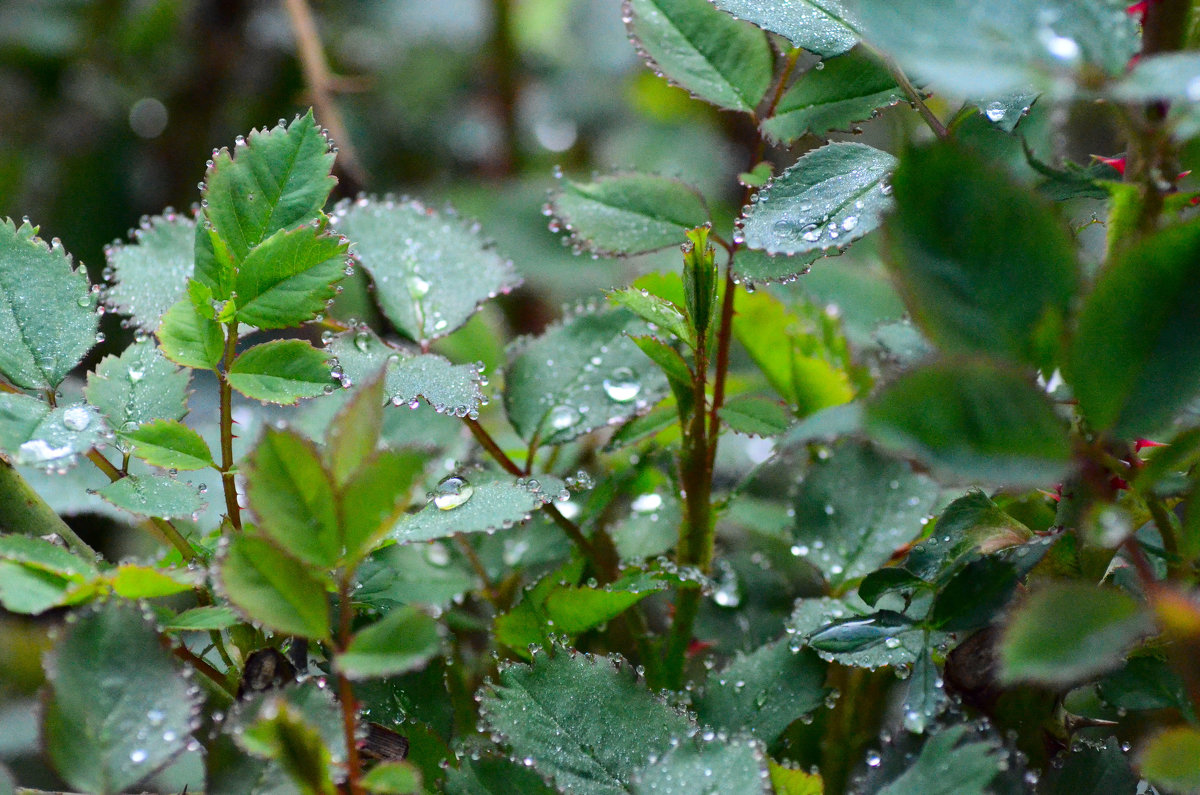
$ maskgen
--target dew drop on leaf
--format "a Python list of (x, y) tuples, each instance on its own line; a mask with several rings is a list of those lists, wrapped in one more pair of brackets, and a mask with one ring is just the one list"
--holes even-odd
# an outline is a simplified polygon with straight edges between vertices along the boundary
[(439, 510), (448, 511), (459, 507), (467, 502), (474, 493), (474, 487), (464, 478), (452, 475), (441, 480), (435, 488), (433, 500), (434, 504)]
[(564, 430), (573, 426), (579, 422), (580, 415), (577, 409), (567, 405), (561, 405), (556, 407), (550, 412), (549, 421), (551, 428), (557, 431)]
[(621, 367), (614, 370), (610, 376), (604, 379), (602, 386), (607, 396), (617, 402), (628, 402), (637, 396), (641, 390), (641, 384), (631, 369), (627, 367)]
[(1002, 102), (996, 101), (988, 104), (985, 109), (985, 115), (991, 122), (999, 122), (1003, 120), (1006, 114), (1006, 109)]
[(75, 431), (80, 431), (84, 430), (89, 426), (91, 419), (90, 415), (86, 408), (79, 406), (75, 406), (66, 410), (63, 415), (63, 424), (69, 429)]

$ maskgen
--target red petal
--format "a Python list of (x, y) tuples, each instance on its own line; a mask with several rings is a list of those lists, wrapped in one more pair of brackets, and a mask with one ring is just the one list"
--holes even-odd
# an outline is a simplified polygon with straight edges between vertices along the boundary
[(1122, 157), (1118, 158), (1110, 158), (1101, 156), (1093, 155), (1093, 159), (1110, 166), (1121, 174), (1125, 174), (1126, 158)]

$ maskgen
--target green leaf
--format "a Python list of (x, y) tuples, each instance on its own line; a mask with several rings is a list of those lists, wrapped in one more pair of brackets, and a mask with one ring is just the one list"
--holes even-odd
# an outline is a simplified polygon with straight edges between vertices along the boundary
[(336, 669), (352, 679), (393, 676), (419, 668), (440, 652), (441, 640), (436, 621), (424, 613), (410, 607), (397, 607), (381, 620), (357, 631), (346, 649), (335, 656)]
[(533, 512), (554, 499), (565, 487), (561, 480), (545, 475), (537, 479), (515, 481), (486, 475), (471, 476), (471, 481), (462, 475), (447, 479), (433, 492), (434, 496), (424, 508), (416, 513), (404, 516), (391, 533), (399, 542), (406, 543), (449, 537), (457, 533), (474, 533), (498, 530), (528, 520)]
[(187, 282), (193, 276), (195, 228), (195, 221), (186, 215), (168, 211), (165, 215), (151, 217), (133, 232), (133, 243), (109, 245), (105, 250), (108, 267), (112, 270), (111, 284), (104, 292), (104, 302), (109, 308), (129, 316), (133, 325), (146, 332), (153, 332), (158, 328), (162, 315), (185, 294)]
[(421, 787), (421, 775), (417, 768), (406, 762), (383, 762), (372, 768), (361, 780), (362, 785), (367, 791), (384, 795), (416, 795), (424, 791)]
[(636, 795), (684, 795), (764, 792), (764, 780), (766, 776), (766, 756), (760, 745), (754, 741), (736, 740), (727, 743), (715, 742), (702, 744), (694, 740), (674, 746), (661, 759), (649, 765), (636, 775), (632, 792)]
[(771, 785), (776, 795), (824, 795), (825, 790), (823, 779), (819, 773), (809, 773), (802, 770), (783, 766), (769, 758), (767, 759)]
[(878, 226), (884, 213), (892, 207), (891, 188), (886, 179), (898, 161), (891, 155), (863, 144), (851, 143), (831, 143), (807, 153), (757, 194), (757, 200), (741, 221), (740, 235), (748, 248), (764, 250), (770, 254), (794, 254), (842, 249)]
[(997, 128), (1007, 133), (1012, 133), (1020, 121), (1028, 114), (1033, 103), (1038, 98), (1039, 94), (1031, 91), (1017, 90), (986, 100), (981, 100), (975, 103), (984, 117)]
[(299, 325), (324, 311), (328, 302), (335, 296), (334, 284), (345, 276), (348, 242), (307, 224), (293, 229), (280, 229), (251, 250), (237, 270), (235, 281), (238, 321), (264, 329), (284, 328)]
[(876, 792), (880, 795), (988, 795), (993, 791), (989, 786), (999, 773), (1006, 756), (1005, 750), (992, 738), (976, 738), (967, 725), (957, 724), (930, 735), (914, 761), (906, 764), (907, 769)]
[(476, 577), (466, 569), (466, 563), (452, 559), (446, 547), (440, 542), (418, 545), (391, 545), (376, 551), (359, 566), (356, 572), (358, 588), (355, 592), (355, 601), (388, 610), (397, 605), (410, 604), (422, 604), (444, 608), (457, 596), (471, 589), (475, 585)]
[(921, 733), (948, 707), (950, 699), (945, 691), (940, 674), (929, 649), (925, 649), (917, 657), (907, 681), (907, 685), (901, 707), (904, 727), (910, 732)]
[(644, 289), (627, 288), (609, 293), (609, 300), (616, 305), (624, 307), (642, 319), (663, 329), (694, 348), (696, 344), (695, 335), (682, 311), (671, 301), (652, 294)]
[(339, 503), (341, 531), (348, 561), (356, 562), (392, 529), (400, 513), (407, 504), (412, 485), (424, 470), (428, 458), (426, 454), (410, 451), (381, 450), (366, 460), (350, 479), (340, 486)]
[[(235, 742), (249, 753), (262, 758), (275, 759), (285, 768), (289, 763), (280, 754), (292, 754), (294, 749), (279, 747), (272, 732), (253, 732), (252, 727), (261, 727), (281, 713), (286, 713), (292, 723), (303, 726), (313, 734), (312, 743), (323, 751), (327, 762), (343, 764), (347, 757), (341, 709), (331, 688), (321, 687), (316, 679), (309, 679), (295, 686), (250, 695), (238, 701), (231, 710), (226, 720), (226, 730), (232, 734)], [(295, 760), (296, 765), (304, 765), (303, 760)], [(296, 767), (289, 771), (294, 775)]]
[(189, 298), (183, 298), (166, 311), (156, 332), (162, 352), (168, 359), (180, 365), (202, 369), (213, 370), (222, 358), (224, 350), (224, 339), (221, 328), (214, 320), (201, 316)]
[(721, 671), (710, 673), (701, 696), (694, 699), (694, 708), (700, 721), (730, 735), (748, 733), (770, 746), (791, 723), (823, 706), (826, 695), (825, 680), (827, 665), (809, 650), (792, 651), (786, 638), (761, 646), (749, 655), (739, 655)]
[[(636, 336), (631, 338), (641, 351), (647, 355), (660, 369), (666, 377), (675, 399), (678, 416), (685, 421), (694, 404), (694, 388), (692, 371), (682, 355), (669, 345), (653, 337), (647, 336)], [(673, 416), (676, 412), (668, 412), (668, 417)], [(618, 431), (613, 440), (622, 433)]]
[(893, 178), (897, 210), (888, 222), (890, 263), (906, 305), (920, 328), (944, 350), (1011, 356), (1037, 366), (1045, 365), (1078, 287), (1075, 245), (1051, 205), (966, 150), (945, 144), (908, 152)]
[(528, 759), (532, 767), (554, 780), (559, 788), (601, 795), (628, 795), (632, 775), (644, 766), (649, 757), (665, 753), (673, 738), (681, 738), (695, 732), (692, 722), (646, 690), (627, 667), (623, 670), (609, 658), (577, 655), (561, 648), (536, 656), (533, 665), (502, 665), (498, 683), (481, 691), (481, 713), (485, 723), (502, 737), (518, 758)]
[(38, 229), (26, 221), (19, 228), (6, 217), (0, 224), (0, 373), (14, 385), (27, 389), (54, 389), (96, 343), (97, 320), (95, 295), (91, 294), (86, 271), (73, 267), (71, 257), (59, 244), (49, 245), (36, 236)]
[[(189, 741), (200, 694), (178, 671), (174, 659), (160, 643), (154, 628), (146, 622), (138, 608), (114, 600), (68, 624), (46, 667), (51, 690), (42, 719), (43, 741), (54, 767), (71, 788), (96, 793), (116, 793), (126, 791), (183, 752)], [(130, 664), (135, 664), (137, 676), (130, 676)]]
[(1134, 599), (1121, 592), (1080, 582), (1059, 582), (1047, 586), (1036, 592), (1016, 610), (1005, 632), (999, 651), (1002, 678), (1008, 681), (1031, 681), (1054, 686), (1063, 686), (1087, 679), (1116, 667), (1123, 661), (1126, 648), (1151, 630), (1152, 624)]
[(786, 145), (807, 134), (824, 135), (833, 130), (848, 130), (852, 124), (870, 118), (876, 109), (896, 104), (900, 101), (901, 92), (886, 66), (860, 48), (822, 63), (822, 69), (808, 71), (793, 83), (780, 99), (772, 116), (762, 122), (762, 130), (775, 141)]
[(840, 437), (860, 433), (862, 426), (862, 406), (858, 401), (827, 407), (814, 413), (793, 427), (779, 442), (781, 449), (793, 449), (798, 446), (820, 441), (829, 442)]
[(279, 125), (269, 130), (254, 130), (231, 152), (224, 147), (215, 155), (205, 175), (205, 188), (201, 194), (206, 203), (197, 232), (195, 279), (212, 288), (217, 299), (228, 298), (234, 275), (200, 241), (212, 239), (207, 233), (208, 226), (227, 248), (231, 265), (241, 265), (254, 248), (276, 232), (297, 226), (315, 217), (324, 205), (337, 180), (330, 175), (334, 159), (327, 139), (316, 123), (310, 110), (303, 118), (298, 117), (286, 127)]
[(635, 581), (631, 582), (617, 581), (602, 588), (562, 586), (552, 589), (545, 598), (542, 607), (556, 630), (572, 635), (576, 635), (606, 623), (651, 594), (666, 587), (662, 580), (650, 580), (649, 582)]
[(1122, 751), (1120, 741), (1111, 736), (1102, 745), (1086, 741), (1074, 741), (1070, 752), (1064, 759), (1054, 759), (1037, 791), (1046, 795), (1111, 795), (1115, 793), (1137, 793), (1139, 777), (1132, 769), (1128, 755)]
[(326, 434), (326, 458), (334, 484), (341, 488), (375, 451), (382, 430), (384, 397), (382, 376), (373, 379), (356, 390), (349, 401), (342, 407), (329, 425)]
[(113, 592), (125, 599), (147, 599), (176, 594), (191, 590), (201, 584), (202, 579), (185, 570), (160, 569), (149, 566), (133, 564), (121, 564), (114, 573), (109, 573), (108, 580)]
[(326, 582), (305, 564), (285, 553), (265, 538), (249, 535), (233, 537), (220, 561), (219, 579), (224, 595), (250, 619), (279, 632), (322, 640), (330, 637), (329, 609), (326, 598)]
[(106, 356), (88, 376), (84, 394), (88, 402), (97, 408), (106, 418), (110, 427), (120, 433), (136, 428), (139, 424), (158, 419), (177, 420), (186, 414), (189, 374), (166, 360), (150, 338), (133, 343), (118, 356)]
[(65, 577), (39, 569), (0, 559), (0, 606), (10, 612), (28, 615), (37, 615), (72, 601), (72, 594), (79, 590), (79, 584)]
[(1068, 378), (1082, 411), (1094, 429), (1106, 429), (1118, 437), (1147, 436), (1165, 427), (1200, 391), (1200, 313), (1192, 287), (1200, 277), (1200, 223), (1192, 222), (1165, 229), (1123, 252), (1102, 274), (1094, 290), (1085, 300), (1071, 348)]
[(522, 283), (509, 262), (478, 234), (477, 228), (461, 220), (449, 208), (441, 214), (415, 201), (398, 202), (388, 198), (340, 202), (334, 210), (334, 226), (353, 241), (352, 255), (369, 272), (375, 287), (375, 296), (384, 314), (401, 333), (416, 341), (425, 342), (450, 334), (471, 318), (482, 302), (513, 289)]
[(99, 573), (94, 563), (79, 557), (58, 545), (39, 537), (11, 534), (0, 534), (0, 559), (22, 564), (27, 567), (59, 575), (71, 581), (80, 582), (96, 578)]
[(708, 222), (709, 214), (703, 198), (694, 188), (678, 180), (650, 174), (617, 173), (598, 177), (588, 184), (565, 179), (561, 188), (551, 196), (550, 206), (557, 223), (571, 233), (571, 238), (578, 247), (603, 255), (627, 255), (647, 252), (683, 243), (685, 231)]
[(337, 372), (351, 384), (368, 382), (386, 366), (384, 393), (385, 400), (398, 407), (406, 404), (416, 409), (418, 398), (422, 398), (439, 413), (465, 417), (477, 412), (483, 401), (481, 387), (485, 382), (476, 365), (456, 365), (436, 354), (415, 355), (390, 346), (367, 328), (335, 335), (327, 345)]
[(733, 269), (738, 279), (751, 285), (762, 282), (769, 283), (773, 282), (790, 283), (810, 272), (812, 263), (824, 257), (826, 253), (821, 251), (809, 252), (803, 255), (793, 256), (778, 254), (770, 254), (764, 251), (748, 249), (739, 250), (733, 261)]
[(334, 786), (331, 774), (331, 755), (320, 732), (306, 721), (301, 713), (281, 698), (275, 698), (269, 711), (257, 722), (244, 728), (239, 737), (239, 742), (251, 752), (276, 761), (285, 773), (306, 793), (324, 793), (332, 791)]
[(793, 643), (810, 646), (822, 659), (850, 666), (874, 668), (885, 665), (898, 666), (913, 664), (928, 646), (926, 632), (911, 620), (902, 615), (889, 610), (865, 613), (845, 600), (826, 598), (799, 600), (787, 623), (788, 631), (799, 640)]
[(1138, 759), (1141, 773), (1156, 785), (1176, 792), (1193, 792), (1200, 788), (1200, 731), (1191, 726), (1178, 726), (1161, 731), (1147, 742), (1139, 752)]
[(921, 534), (923, 527), (922, 520), (928, 513), (938, 492), (937, 486), (928, 478), (914, 473), (908, 464), (882, 455), (869, 445), (845, 441), (834, 448), (829, 456), (815, 463), (802, 481), (794, 499), (795, 525), (793, 536), (799, 555), (818, 568), (830, 583), (836, 586), (866, 575), (887, 561), (895, 550)]
[(1111, 96), (1122, 101), (1134, 103), (1148, 103), (1152, 101), (1167, 101), (1185, 104), (1196, 102), (1195, 92), (1189, 90), (1200, 76), (1200, 55), (1194, 52), (1174, 52), (1149, 55), (1139, 58), (1126, 75), (1108, 90)]
[(726, 109), (752, 113), (768, 90), (773, 70), (773, 56), (766, 37), (762, 31), (719, 12), (706, 0), (624, 0), (623, 12), (629, 34), (639, 52), (655, 72), (699, 98)]
[(258, 530), (271, 538), (284, 551), (318, 567), (332, 568), (342, 556), (342, 539), (333, 484), (313, 443), (293, 431), (268, 429), (254, 450), (246, 468), (248, 502), (258, 519)]
[(323, 393), (332, 386), (328, 354), (304, 341), (292, 339), (272, 341), (251, 347), (239, 355), (228, 372), (227, 379), (232, 387), (249, 398), (280, 404), (296, 404), (299, 399), (314, 397)]
[(937, 594), (928, 619), (935, 626), (946, 631), (961, 632), (977, 629), (990, 623), (1010, 599), (1018, 584), (1018, 572), (1013, 564), (995, 557), (986, 557), (969, 563), (950, 578)]
[(601, 313), (584, 313), (548, 329), (541, 337), (511, 346), (504, 399), (509, 418), (523, 439), (537, 439), (543, 444), (561, 444), (604, 425), (619, 423), (659, 401), (667, 393), (667, 380), (627, 336), (644, 333), (644, 326), (625, 309)]
[(822, 56), (835, 56), (850, 50), (858, 41), (856, 22), (841, 0), (779, 0), (773, 3), (760, 0), (713, 0), (717, 7), (739, 18), (752, 22), (769, 31), (785, 37), (796, 47), (800, 47)]
[(751, 436), (768, 437), (784, 433), (793, 423), (793, 418), (790, 412), (777, 401), (757, 396), (741, 395), (730, 400), (718, 411), (721, 418), (733, 431)]
[(1036, 487), (1059, 482), (1071, 460), (1066, 424), (1056, 413), (1048, 398), (1025, 376), (982, 360), (940, 361), (904, 375), (876, 395), (866, 407), (866, 432), (887, 448), (920, 458), (948, 479), (1003, 485)]
[(555, 795), (558, 791), (543, 783), (540, 776), (534, 771), (525, 768), (507, 759), (483, 757), (477, 760), (469, 758), (461, 759), (459, 768), (450, 767), (446, 772), (446, 792), (450, 795)]
[(138, 515), (167, 518), (191, 516), (202, 510), (204, 504), (196, 487), (171, 477), (140, 475), (132, 475), (120, 479), (98, 490), (98, 494), (112, 505)]
[(55, 408), (24, 394), (0, 393), (0, 450), (6, 453), (15, 464), (32, 466), (45, 470), (61, 471), (76, 465), (79, 455), (87, 451), (98, 442), (105, 425), (94, 408), (81, 403)]
[(157, 420), (137, 427), (133, 430), (121, 434), (121, 438), (133, 444), (132, 454), (156, 466), (181, 470), (198, 470), (214, 465), (211, 452), (202, 437), (195, 431), (174, 420)]
[(931, 82), (940, 89), (963, 96), (993, 96), (1014, 90), (1048, 90), (1069, 94), (1074, 86), (1071, 76), (1097, 70), (1115, 76), (1123, 73), (1130, 58), (1139, 49), (1136, 18), (1126, 13), (1122, 0), (1079, 3), (1068, 0), (998, 0), (983, 14), (972, 0), (948, 0), (938, 3), (859, 0), (853, 5), (862, 37), (894, 57), (906, 71)]
[(193, 608), (186, 610), (163, 622), (163, 631), (206, 631), (226, 629), (240, 622), (235, 610), (225, 606), (208, 605)]

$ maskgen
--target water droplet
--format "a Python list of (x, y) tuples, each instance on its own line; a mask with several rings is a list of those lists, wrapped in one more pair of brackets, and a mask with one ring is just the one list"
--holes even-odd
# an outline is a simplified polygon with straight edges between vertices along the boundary
[(805, 241), (811, 242), (815, 242), (819, 240), (821, 235), (821, 231), (819, 225), (815, 224), (809, 224), (802, 229), (802, 236)]
[(852, 230), (857, 226), (858, 220), (858, 216), (853, 215), (845, 217), (841, 225), (843, 230), (848, 232)]
[(1006, 112), (1005, 106), (1000, 101), (994, 101), (987, 105), (984, 112), (986, 117), (993, 122), (1000, 122), (1005, 118)]
[(69, 429), (75, 431), (84, 431), (89, 425), (91, 420), (91, 416), (87, 409), (81, 406), (73, 406), (65, 411), (63, 415), (63, 424)]
[(614, 370), (610, 376), (604, 379), (602, 386), (609, 398), (617, 402), (628, 402), (638, 395), (641, 389), (641, 384), (632, 370), (627, 367), (621, 367)]
[(549, 423), (552, 429), (558, 431), (565, 430), (575, 425), (579, 422), (581, 416), (578, 410), (573, 407), (566, 405), (558, 405), (549, 413)]
[(433, 500), (434, 504), (439, 510), (448, 511), (459, 507), (467, 502), (472, 496), (475, 488), (464, 478), (452, 475), (440, 480), (435, 489)]
[(136, 765), (144, 762), (148, 757), (148, 752), (143, 749), (136, 749), (131, 752), (129, 757), (131, 762)]
[(884, 642), (885, 646), (890, 649), (894, 649), (898, 648), (901, 644), (899, 639), (895, 637), (888, 637)]
[(875, 751), (871, 751), (867, 753), (866, 761), (867, 765), (873, 768), (881, 766), (881, 757), (879, 753)]
[(415, 300), (423, 297), (429, 292), (430, 284), (419, 276), (413, 275), (408, 280), (408, 286), (410, 294)]
[(631, 509), (637, 513), (649, 513), (657, 510), (662, 506), (663, 500), (659, 494), (653, 493), (649, 493), (640, 495), (631, 502)]

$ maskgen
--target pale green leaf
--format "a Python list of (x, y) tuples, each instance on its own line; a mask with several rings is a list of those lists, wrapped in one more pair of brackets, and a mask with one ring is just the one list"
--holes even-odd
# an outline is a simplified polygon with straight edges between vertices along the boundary
[(571, 234), (572, 240), (582, 249), (605, 255), (630, 255), (683, 244), (686, 230), (705, 224), (710, 218), (703, 198), (694, 188), (678, 180), (650, 174), (619, 173), (597, 177), (589, 184), (568, 180), (551, 196), (550, 206), (558, 224)]
[(104, 249), (108, 266), (112, 271), (111, 284), (104, 293), (105, 304), (113, 310), (129, 316), (131, 322), (143, 331), (152, 332), (157, 329), (162, 316), (172, 305), (185, 296), (187, 282), (193, 276), (195, 221), (187, 215), (169, 211), (164, 215), (151, 217), (133, 231), (133, 243), (116, 243)]
[(142, 475), (132, 475), (117, 480), (99, 490), (98, 495), (117, 507), (138, 515), (169, 518), (190, 516), (200, 511), (205, 505), (195, 486), (171, 477)]
[(356, 601), (383, 609), (390, 609), (396, 605), (421, 604), (439, 607), (448, 606), (452, 599), (475, 586), (476, 576), (467, 569), (465, 561), (453, 559), (442, 541), (416, 545), (389, 545), (375, 552), (356, 569), (357, 580)]
[(244, 534), (235, 537), (229, 542), (219, 566), (219, 582), (224, 595), (250, 619), (276, 631), (321, 640), (330, 637), (330, 620), (326, 594), (326, 582), (303, 563), (285, 553), (265, 538)]
[(28, 567), (55, 574), (74, 581), (82, 581), (95, 578), (99, 573), (94, 563), (77, 556), (63, 547), (39, 537), (14, 534), (0, 534), (0, 559), (18, 563)]
[(389, 198), (340, 202), (334, 210), (334, 222), (338, 230), (353, 241), (351, 253), (372, 278), (376, 298), (382, 310), (397, 329), (411, 339), (422, 342), (445, 336), (463, 325), (484, 302), (521, 284), (510, 262), (499, 255), (475, 228), (449, 210), (439, 213), (415, 201), (400, 202)]
[(772, 52), (762, 31), (719, 12), (706, 0), (624, 0), (623, 11), (630, 37), (651, 68), (695, 96), (723, 108), (751, 113), (762, 99), (770, 83), (773, 66)]
[(207, 444), (197, 432), (175, 420), (156, 420), (139, 426), (120, 435), (123, 439), (132, 444), (132, 454), (156, 466), (180, 470), (196, 470), (215, 465)]
[(810, 70), (797, 79), (782, 96), (771, 117), (762, 122), (762, 130), (775, 141), (787, 144), (809, 133), (822, 136), (833, 130), (849, 130), (852, 124), (870, 118), (877, 109), (895, 104), (901, 100), (901, 92), (886, 66), (860, 48), (823, 63), (823, 68)]
[(147, 599), (176, 594), (191, 590), (202, 584), (203, 578), (196, 573), (185, 570), (176, 570), (128, 563), (119, 565), (115, 573), (109, 571), (107, 579), (114, 593), (126, 599)]
[(164, 358), (150, 338), (133, 343), (118, 356), (106, 356), (88, 376), (84, 394), (88, 402), (104, 415), (110, 427), (119, 433), (155, 419), (179, 420), (186, 413), (189, 375)]
[(63, 470), (76, 464), (79, 456), (98, 442), (104, 429), (104, 422), (94, 408), (81, 403), (55, 408), (25, 394), (0, 393), (0, 450), (6, 453), (15, 464), (32, 466), (45, 470)]
[(410, 607), (398, 607), (389, 612), (384, 618), (357, 631), (345, 650), (335, 656), (334, 663), (338, 671), (353, 679), (395, 676), (421, 667), (441, 650), (441, 642), (437, 622), (424, 613)]
[(673, 302), (650, 293), (644, 289), (628, 288), (611, 292), (608, 299), (617, 305), (625, 307), (644, 320), (657, 326), (693, 347), (695, 346), (695, 335), (686, 317)]
[(650, 757), (663, 755), (673, 740), (695, 732), (692, 722), (646, 690), (627, 667), (623, 670), (604, 657), (586, 657), (558, 648), (552, 653), (537, 655), (532, 665), (503, 665), (497, 683), (482, 691), (481, 710), (486, 725), (502, 736), (517, 757), (528, 760), (532, 767), (555, 781), (559, 788), (602, 795), (628, 795), (632, 774), (644, 767)]
[(333, 484), (313, 443), (290, 430), (268, 429), (254, 450), (246, 467), (247, 497), (250, 507), (258, 518), (258, 530), (272, 538), (281, 549), (319, 567), (332, 568), (342, 555), (341, 533)]
[(891, 155), (860, 143), (831, 143), (809, 152), (757, 194), (756, 201), (741, 221), (740, 235), (750, 249), (762, 249), (771, 254), (794, 254), (842, 249), (878, 226), (884, 213), (892, 207), (891, 190), (887, 177), (898, 161)]
[(233, 609), (225, 606), (207, 605), (186, 610), (163, 622), (163, 630), (168, 631), (206, 631), (226, 629), (240, 622), (238, 616)]
[(834, 56), (850, 50), (858, 41), (855, 19), (841, 0), (776, 0), (769, 2), (762, 0), (713, 0), (717, 7), (737, 17), (754, 23), (767, 30), (781, 35), (790, 40), (793, 45), (823, 56)]
[(326, 458), (331, 477), (336, 486), (342, 487), (360, 467), (375, 451), (382, 430), (384, 396), (382, 375), (360, 385), (330, 423), (325, 434), (326, 448)]
[(57, 574), (6, 560), (0, 560), (0, 605), (8, 612), (29, 615), (38, 615), (52, 608), (61, 606), (71, 601), (71, 594), (79, 588), (79, 584)]
[(724, 743), (720, 742), (701, 743), (694, 739), (671, 748), (662, 758), (646, 767), (635, 776), (632, 792), (636, 795), (733, 795), (766, 795), (771, 792), (766, 775), (766, 756), (761, 746), (756, 742), (737, 739)]
[(415, 795), (424, 791), (421, 787), (421, 778), (420, 771), (412, 764), (405, 762), (383, 762), (372, 768), (362, 779), (362, 786), (370, 792), (382, 795)]
[(797, 644), (809, 646), (823, 659), (849, 666), (876, 668), (880, 666), (901, 666), (913, 664), (928, 646), (926, 632), (902, 615), (889, 611), (866, 612), (849, 601), (825, 597), (799, 600), (787, 625)]
[(177, 302), (166, 311), (156, 332), (163, 354), (172, 361), (183, 366), (212, 370), (221, 359), (224, 351), (224, 339), (221, 328), (214, 320), (200, 315), (189, 298), (185, 297)]
[(347, 481), (339, 486), (339, 518), (346, 560), (356, 562), (369, 552), (393, 527), (399, 514), (408, 504), (412, 485), (423, 472), (428, 459), (428, 455), (408, 450), (380, 450), (366, 460)]
[[(188, 744), (200, 694), (178, 669), (177, 663), (137, 607), (114, 600), (67, 626), (46, 667), (51, 690), (42, 719), (43, 740), (53, 766), (71, 788), (93, 793), (117, 793), (126, 791), (182, 753)], [(131, 676), (131, 665), (136, 665), (136, 676)]]
[(538, 439), (542, 444), (560, 444), (607, 424), (616, 424), (657, 403), (668, 391), (666, 378), (627, 335), (645, 333), (645, 326), (624, 309), (610, 312), (581, 314), (549, 329), (541, 337), (516, 344), (510, 350), (510, 362), (506, 375), (505, 405), (511, 422), (524, 439)]
[(866, 575), (887, 561), (895, 550), (919, 536), (924, 526), (922, 522), (932, 507), (939, 489), (928, 477), (914, 473), (907, 463), (884, 456), (868, 445), (845, 441), (832, 449), (830, 455), (814, 463), (800, 484), (793, 501), (795, 512), (793, 538), (800, 556), (818, 568), (831, 584), (838, 585)]
[(1161, 731), (1149, 739), (1139, 751), (1139, 766), (1141, 773), (1157, 785), (1174, 792), (1194, 792), (1200, 789), (1200, 731), (1193, 727), (1177, 726)]
[(37, 237), (38, 228), (25, 222), (19, 228), (8, 218), (0, 222), (0, 373), (14, 385), (28, 389), (54, 389), (95, 344), (98, 321), (95, 295), (91, 293), (86, 271), (74, 268), (70, 255), (59, 245), (50, 245)]
[(327, 353), (302, 340), (276, 340), (252, 347), (238, 355), (226, 377), (233, 388), (250, 398), (280, 404), (295, 404), (299, 399), (313, 397), (325, 393), (332, 385)]
[(434, 496), (425, 507), (416, 513), (403, 516), (391, 533), (399, 542), (416, 542), (448, 537), (458, 533), (473, 533), (500, 530), (528, 520), (534, 511), (553, 500), (565, 487), (562, 481), (550, 476), (516, 482), (482, 474), (472, 474), (459, 477), (453, 493), (443, 487), (434, 490)]
[(764, 251), (745, 248), (739, 251), (733, 262), (733, 269), (739, 280), (752, 285), (762, 282), (769, 283), (773, 282), (790, 283), (810, 272), (812, 263), (826, 256), (826, 252), (818, 251), (792, 256), (781, 254), (770, 254)]
[(308, 224), (292, 229), (282, 229), (264, 240), (249, 253), (238, 268), (235, 280), (238, 321), (264, 329), (284, 328), (299, 325), (325, 310), (327, 303), (335, 297), (335, 283), (345, 276), (348, 243), (331, 234), (321, 232)]
[(731, 399), (718, 411), (721, 418), (731, 430), (743, 434), (760, 437), (770, 437), (785, 432), (793, 423), (793, 415), (777, 401), (757, 396), (743, 395)]

